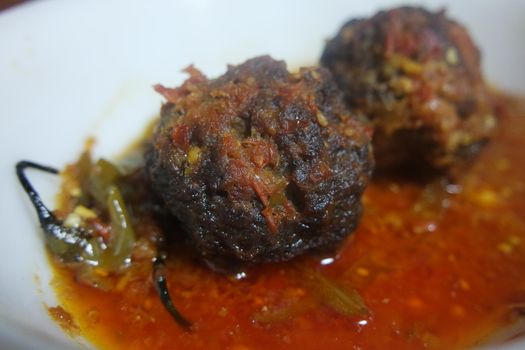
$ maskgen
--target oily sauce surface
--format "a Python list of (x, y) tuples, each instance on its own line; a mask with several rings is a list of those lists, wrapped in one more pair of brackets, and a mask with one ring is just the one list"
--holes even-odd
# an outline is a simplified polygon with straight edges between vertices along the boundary
[[(525, 101), (501, 97), (499, 110), (501, 124), (499, 132), (457, 184), (447, 184), (438, 180), (426, 184), (397, 180), (376, 180), (369, 185), (364, 195), (365, 211), (357, 231), (345, 242), (332, 263), (330, 257), (319, 255), (303, 257), (292, 262), (247, 268), (246, 277), (240, 280), (214, 272), (190, 255), (174, 248), (168, 263), (170, 292), (179, 310), (194, 322), (194, 331), (189, 333), (180, 329), (160, 304), (151, 281), (150, 264), (138, 264), (117, 280), (114, 290), (102, 291), (77, 283), (70, 272), (57, 265), (54, 284), (62, 307), (72, 315), (83, 336), (101, 349), (320, 349), (382, 349), (459, 348), (510, 336), (503, 330), (514, 324), (513, 333), (524, 332), (525, 296), (525, 171)], [(302, 276), (296, 268), (300, 265), (308, 266), (348, 289), (357, 289), (370, 313), (359, 316), (344, 316), (323, 305), (306, 303), (311, 292), (301, 281)]]

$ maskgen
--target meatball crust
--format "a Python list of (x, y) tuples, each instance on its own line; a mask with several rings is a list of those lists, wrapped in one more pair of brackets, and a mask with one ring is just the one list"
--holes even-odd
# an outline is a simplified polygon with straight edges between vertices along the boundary
[(224, 258), (252, 262), (277, 261), (287, 260), (311, 248), (333, 245), (351, 233), (357, 225), (361, 211), (361, 195), (369, 178), (373, 164), (369, 129), (346, 109), (341, 94), (328, 71), (322, 68), (302, 68), (298, 73), (289, 74), (284, 63), (263, 55), (236, 66), (229, 66), (225, 74), (216, 79), (209, 80), (192, 66), (186, 69), (190, 76), (180, 87), (171, 89), (159, 85), (155, 88), (168, 100), (161, 108), (161, 118), (146, 153), (146, 171), (153, 188), (161, 197), (173, 215), (181, 221), (190, 241), (202, 255), (211, 260)]
[(403, 7), (381, 12), (371, 18), (351, 20), (342, 27), (336, 37), (328, 42), (320, 62), (332, 72), (337, 83), (343, 91), (348, 106), (355, 112), (367, 115), (374, 128), (373, 142), (376, 164), (379, 169), (392, 168), (422, 167), (435, 170), (450, 171), (474, 156), (489, 138), (496, 124), (480, 68), (480, 53), (464, 27), (446, 17), (444, 11), (432, 13), (420, 8)]

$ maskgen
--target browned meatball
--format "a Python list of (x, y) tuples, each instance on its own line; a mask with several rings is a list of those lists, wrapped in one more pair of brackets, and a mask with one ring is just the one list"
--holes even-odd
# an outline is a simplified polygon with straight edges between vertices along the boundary
[(404, 7), (378, 13), (370, 19), (351, 20), (343, 26), (335, 38), (328, 42), (321, 59), (321, 64), (331, 70), (337, 83), (341, 87), (350, 108), (368, 116), (374, 128), (373, 145), (377, 168), (383, 168), (415, 166), (430, 169), (450, 170), (473, 156), (489, 138), (496, 124), (480, 69), (480, 54), (464, 27), (446, 17), (444, 11), (433, 13), (420, 8)]
[(238, 66), (230, 66), (223, 76), (210, 80), (191, 67), (186, 70), (191, 76), (182, 86), (173, 89), (157, 86), (168, 102), (162, 107), (160, 123), (156, 129), (146, 156), (146, 171), (153, 187), (173, 214), (181, 221), (190, 240), (205, 257), (212, 259), (219, 257), (253, 262), (286, 260), (311, 248), (328, 246), (340, 241), (355, 229), (361, 213), (361, 196), (371, 172), (372, 165), (369, 130), (346, 109), (340, 93), (327, 70), (319, 68), (304, 68), (294, 75), (289, 73), (284, 62), (266, 56), (252, 59)]

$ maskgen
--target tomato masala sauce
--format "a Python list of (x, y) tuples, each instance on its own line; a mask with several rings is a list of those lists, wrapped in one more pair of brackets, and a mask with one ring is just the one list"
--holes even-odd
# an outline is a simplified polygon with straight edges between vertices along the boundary
[[(237, 278), (212, 271), (196, 257), (173, 246), (168, 263), (168, 282), (172, 298), (178, 309), (195, 324), (192, 333), (182, 330), (161, 305), (151, 279), (151, 264), (132, 266), (108, 292), (75, 282), (72, 272), (54, 263), (56, 274), (53, 282), (62, 308), (69, 313), (85, 338), (101, 349), (320, 349), (448, 349), (468, 347), (515, 337), (525, 330), (525, 160), (525, 101), (509, 97), (498, 97), (498, 113), (502, 123), (496, 136), (457, 183), (451, 184), (438, 179), (426, 183), (385, 177), (372, 181), (363, 196), (365, 210), (358, 228), (334, 255), (311, 254), (286, 263), (249, 267)], [(356, 316), (345, 316), (312, 299), (312, 287), (304, 284), (300, 266), (307, 266), (347, 290), (356, 290), (361, 296), (369, 312)]]

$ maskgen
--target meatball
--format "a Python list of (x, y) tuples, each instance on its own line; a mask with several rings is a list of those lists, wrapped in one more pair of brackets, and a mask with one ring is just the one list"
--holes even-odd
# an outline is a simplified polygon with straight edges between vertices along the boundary
[(355, 113), (363, 113), (368, 117), (374, 129), (373, 144), (377, 169), (403, 169), (423, 168), (436, 172), (452, 172), (474, 156), (488, 140), (496, 124), (480, 68), (480, 53), (464, 27), (446, 17), (444, 11), (433, 13), (420, 8), (402, 7), (391, 10), (380, 12), (371, 18), (351, 20), (342, 27), (336, 37), (328, 42), (321, 58), (321, 64), (332, 72), (337, 83), (343, 91), (348, 106)]
[(235, 261), (259, 262), (287, 260), (309, 249), (334, 245), (354, 230), (361, 214), (361, 196), (373, 166), (370, 129), (346, 110), (341, 94), (328, 71), (322, 68), (303, 68), (293, 75), (289, 73), (284, 62), (265, 56), (249, 60), (237, 66), (229, 66), (225, 74), (216, 79), (209, 80), (192, 66), (185, 70), (191, 75), (180, 87), (171, 89), (159, 85), (155, 88), (168, 100), (161, 108), (161, 118), (146, 153), (146, 171), (153, 188), (160, 196), (171, 213), (181, 221), (189, 240), (203, 256), (210, 260), (226, 258)]

